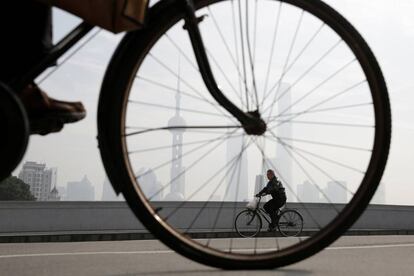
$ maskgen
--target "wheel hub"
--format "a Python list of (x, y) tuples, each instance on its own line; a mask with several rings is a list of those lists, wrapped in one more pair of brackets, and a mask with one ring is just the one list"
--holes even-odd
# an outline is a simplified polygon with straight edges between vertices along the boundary
[(254, 110), (256, 111), (251, 111), (247, 112), (249, 119), (248, 121), (243, 123), (243, 127), (247, 134), (251, 135), (255, 135), (259, 136), (266, 132), (267, 126), (263, 119), (262, 119), (258, 110)]

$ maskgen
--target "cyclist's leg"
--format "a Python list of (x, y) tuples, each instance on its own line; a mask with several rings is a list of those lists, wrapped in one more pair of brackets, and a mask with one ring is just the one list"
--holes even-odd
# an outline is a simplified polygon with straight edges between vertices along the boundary
[[(0, 11), (0, 30), (5, 40), (2, 44), (2, 49), (0, 53), (1, 64), (0, 69), (0, 79), (4, 82), (8, 83), (14, 78), (24, 73), (39, 61), (49, 51), (52, 46), (52, 18), (51, 7), (32, 1), (2, 1)], [(20, 51), (25, 44), (24, 51)]]
[(272, 199), (268, 201), (264, 206), (265, 211), (268, 213), (271, 219), (271, 223), (269, 226), (269, 228), (274, 228), (276, 225), (276, 214), (277, 210), (276, 206), (277, 204), (275, 199)]
[[(1, 3), (0, 16), (1, 20), (0, 29), (3, 36), (7, 37), (6, 43), (3, 43), (3, 49), (0, 53), (0, 80), (8, 85), (13, 79), (17, 78), (29, 70), (38, 63), (41, 59), (47, 55), (52, 47), (52, 14), (51, 7), (34, 1), (25, 1), (21, 2), (9, 1), (5, 1)], [(65, 102), (56, 100), (51, 98), (34, 83), (30, 83), (21, 91), (15, 91), (22, 102), (27, 112), (30, 123), (30, 129), (32, 134), (40, 134), (44, 135), (53, 132), (60, 131), (65, 123), (75, 122), (85, 117), (86, 113), (83, 105), (79, 102)], [(22, 45), (26, 46), (24, 51), (20, 50)]]
[(275, 213), (276, 217), (279, 216), (280, 212), (280, 209), (286, 204), (287, 198), (285, 197), (281, 197), (276, 200), (275, 199), (276, 211)]

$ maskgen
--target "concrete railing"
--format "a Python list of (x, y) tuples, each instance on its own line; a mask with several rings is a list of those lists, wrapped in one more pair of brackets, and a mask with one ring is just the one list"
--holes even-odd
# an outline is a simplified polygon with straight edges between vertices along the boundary
[[(148, 232), (128, 208), (125, 202), (0, 202), (0, 235), (33, 232), (55, 232), (98, 231), (102, 232), (121, 231)], [(186, 229), (191, 223), (193, 231), (209, 231), (215, 222), (217, 231), (227, 231), (232, 229), (234, 213), (238, 212), (244, 208), (246, 203), (242, 202), (238, 203), (228, 202), (223, 203), (217, 202), (208, 203), (200, 214), (200, 210), (204, 206), (204, 202), (189, 202), (180, 208), (171, 218), (170, 223), (176, 227)], [(390, 230), (414, 230), (414, 206), (370, 205), (352, 228), (357, 229)], [(302, 205), (295, 203), (288, 203), (288, 207), (296, 209), (304, 216), (304, 228), (313, 229), (328, 222), (344, 205), (338, 204), (333, 206), (329, 204), (309, 203)], [(176, 202), (159, 202), (154, 205), (162, 207), (160, 215), (171, 213), (180, 203)], [(220, 209), (219, 219), (215, 221)]]

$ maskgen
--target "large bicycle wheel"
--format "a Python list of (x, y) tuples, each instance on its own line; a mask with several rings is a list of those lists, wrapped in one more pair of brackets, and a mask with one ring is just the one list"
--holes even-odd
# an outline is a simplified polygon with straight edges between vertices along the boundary
[(301, 234), (303, 227), (303, 219), (300, 213), (295, 210), (289, 209), (282, 211), (279, 217), (277, 226), (279, 231), (283, 236), (288, 237), (295, 237)]
[[(318, 252), (331, 243), (352, 225), (368, 204), (381, 178), (388, 155), (391, 129), (390, 110), (385, 82), (375, 58), (364, 40), (346, 20), (328, 6), (318, 0), (256, 1), (197, 0), (195, 4), (198, 16), (206, 15), (199, 24), (213, 73), (225, 96), (243, 111), (257, 111), (268, 126), (263, 135), (248, 135), (236, 120), (210, 96), (201, 78), (183, 20), (183, 13), (174, 1), (161, 1), (150, 9), (147, 28), (126, 35), (117, 49), (104, 78), (99, 108), (99, 142), (105, 169), (116, 190), (122, 192), (133, 212), (156, 237), (180, 254), (204, 264), (230, 269), (279, 267), (298, 261)], [(305, 236), (291, 237), (255, 237), (251, 239), (235, 239), (234, 222), (237, 214), (245, 207), (245, 201), (266, 183), (263, 174), (272, 167), (285, 186), (290, 207), (298, 210), (303, 215)]]
[(238, 234), (242, 237), (246, 238), (250, 238), (255, 236), (260, 232), (262, 225), (262, 221), (259, 215), (255, 212), (251, 210), (243, 210), (243, 211), (239, 213), (236, 217), (235, 222), (235, 229)]

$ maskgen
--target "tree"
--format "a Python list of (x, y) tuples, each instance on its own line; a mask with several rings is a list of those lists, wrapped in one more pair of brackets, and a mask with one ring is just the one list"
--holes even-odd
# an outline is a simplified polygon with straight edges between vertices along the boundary
[(28, 200), (32, 201), (37, 199), (31, 194), (29, 185), (25, 183), (21, 180), (14, 176), (12, 176), (7, 178), (0, 182), (0, 200)]

